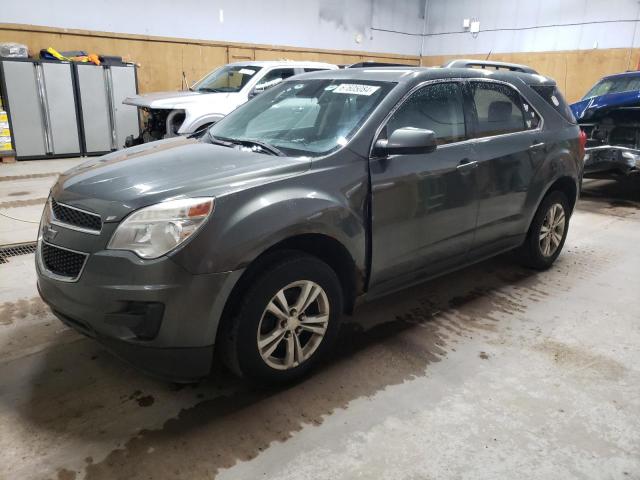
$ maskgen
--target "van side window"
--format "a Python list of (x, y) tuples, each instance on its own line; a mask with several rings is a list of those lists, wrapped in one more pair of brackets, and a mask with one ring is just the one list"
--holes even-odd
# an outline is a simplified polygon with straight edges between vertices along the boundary
[(519, 94), (511, 88), (501, 84), (485, 82), (470, 82), (474, 102), (477, 115), (476, 137), (485, 137), (521, 131), (525, 130), (525, 116), (522, 103)]
[(388, 136), (398, 128), (411, 127), (430, 130), (436, 133), (437, 144), (445, 144), (465, 140), (466, 136), (462, 89), (459, 83), (453, 82), (447, 82), (428, 85), (413, 93), (398, 109), (389, 120), (386, 126), (386, 135)]

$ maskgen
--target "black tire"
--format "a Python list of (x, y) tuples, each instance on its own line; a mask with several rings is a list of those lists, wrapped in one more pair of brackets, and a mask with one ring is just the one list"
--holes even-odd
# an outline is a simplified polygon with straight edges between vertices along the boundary
[[(299, 252), (289, 251), (284, 258), (280, 257), (262, 267), (260, 272), (254, 275), (233, 315), (221, 332), (220, 352), (222, 361), (238, 376), (245, 377), (259, 384), (280, 384), (294, 381), (304, 376), (320, 362), (330, 350), (336, 338), (343, 309), (343, 293), (340, 281), (332, 268), (318, 258)], [(323, 336), (312, 354), (298, 365), (287, 369), (279, 369), (271, 367), (262, 356), (258, 347), (258, 330), (267, 306), (281, 289), (300, 281), (309, 281), (321, 287), (328, 302), (328, 323)], [(287, 348), (286, 340), (283, 348)]]
[[(570, 213), (570, 209), (569, 202), (565, 194), (559, 191), (551, 191), (545, 197), (541, 203), (533, 219), (523, 245), (519, 248), (518, 253), (519, 258), (522, 264), (530, 268), (541, 270), (546, 270), (553, 264), (559, 255), (564, 245), (569, 227)], [(540, 237), (541, 236), (543, 224), (550, 210), (555, 205), (561, 205), (564, 215), (564, 226), (560, 242), (551, 254), (545, 255)]]

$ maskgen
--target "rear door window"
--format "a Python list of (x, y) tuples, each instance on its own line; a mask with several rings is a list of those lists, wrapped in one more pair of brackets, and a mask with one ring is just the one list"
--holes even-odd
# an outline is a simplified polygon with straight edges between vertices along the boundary
[(411, 127), (430, 130), (436, 133), (437, 144), (445, 144), (465, 140), (466, 136), (462, 89), (459, 83), (453, 82), (445, 82), (425, 86), (411, 95), (398, 109), (389, 120), (386, 127), (386, 135), (389, 135), (398, 128)]
[(512, 133), (526, 130), (525, 113), (519, 93), (507, 86), (502, 84), (486, 82), (470, 82), (472, 96), (477, 118), (475, 137), (479, 138)]

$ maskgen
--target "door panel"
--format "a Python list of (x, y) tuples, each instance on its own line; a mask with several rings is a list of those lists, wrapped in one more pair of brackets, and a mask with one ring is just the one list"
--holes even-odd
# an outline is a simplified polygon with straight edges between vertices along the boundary
[(17, 157), (42, 156), (46, 155), (45, 133), (45, 127), (41, 102), (38, 90), (38, 83), (36, 73), (36, 66), (33, 62), (4, 60), (2, 64), (2, 68), (6, 90), (6, 98), (9, 108), (12, 125), (12, 135)]
[(501, 240), (507, 241), (508, 237), (521, 233), (519, 227), (523, 219), (523, 209), (530, 184), (536, 167), (527, 148), (532, 144), (533, 136), (530, 131), (489, 140), (481, 139), (475, 146), (478, 163), (477, 174), (479, 201), (478, 218), (475, 246), (480, 246)]
[(477, 214), (476, 176), (473, 160), (474, 152), (469, 142), (465, 142), (465, 121), (462, 109), (462, 94), (459, 84), (451, 82), (428, 85), (414, 93), (391, 117), (380, 135), (384, 138), (397, 128), (412, 127), (433, 130), (440, 144), (436, 150), (428, 154), (406, 155), (395, 155), (385, 158), (372, 158), (371, 163), (372, 205), (372, 270), (370, 282), (372, 293), (391, 289), (421, 277), (435, 274), (463, 261), (472, 243)]
[(116, 149), (124, 148), (126, 138), (130, 135), (137, 137), (140, 133), (140, 127), (137, 107), (123, 104), (123, 100), (127, 97), (133, 96), (137, 94), (137, 89), (135, 71), (135, 67), (131, 66), (109, 66), (112, 83), (112, 90), (115, 130), (116, 130)]
[(474, 241), (473, 254), (481, 256), (512, 246), (520, 240), (519, 235), (523, 234), (524, 207), (529, 187), (538, 163), (530, 147), (539, 141), (540, 133), (537, 129), (539, 122), (530, 106), (523, 103), (519, 93), (509, 86), (500, 83), (471, 81), (468, 86), (475, 112), (475, 120), (474, 136), (478, 138), (474, 147), (478, 164), (477, 172), (479, 201), (476, 237)]
[(67, 63), (52, 63), (42, 62), (43, 77), (45, 85), (52, 142), (53, 153), (57, 155), (65, 154), (70, 155), (78, 155), (80, 151), (80, 142), (78, 132), (78, 127), (75, 98), (73, 85), (71, 65)]
[(86, 153), (95, 153), (108, 152), (112, 150), (112, 135), (110, 119), (110, 109), (104, 70), (102, 66), (85, 65), (77, 64), (78, 87), (80, 96)]

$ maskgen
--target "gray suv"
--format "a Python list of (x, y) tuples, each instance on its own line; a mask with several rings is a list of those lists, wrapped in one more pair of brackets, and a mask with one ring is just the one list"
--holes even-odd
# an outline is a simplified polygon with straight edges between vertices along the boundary
[(300, 377), (327, 355), (339, 331), (340, 317), (358, 304), (514, 248), (531, 268), (548, 269), (562, 250), (581, 181), (583, 151), (577, 125), (559, 110), (567, 107), (559, 93), (544, 99), (531, 87), (556, 84), (524, 66), (485, 63), (475, 68), (463, 60), (442, 68), (364, 68), (310, 73), (293, 78), (255, 98), (201, 134), (155, 142), (112, 153), (63, 173), (52, 189), (41, 223), (36, 260), (40, 295), (62, 321), (150, 373), (182, 382), (207, 376), (216, 355), (237, 373), (258, 382), (284, 382)]

